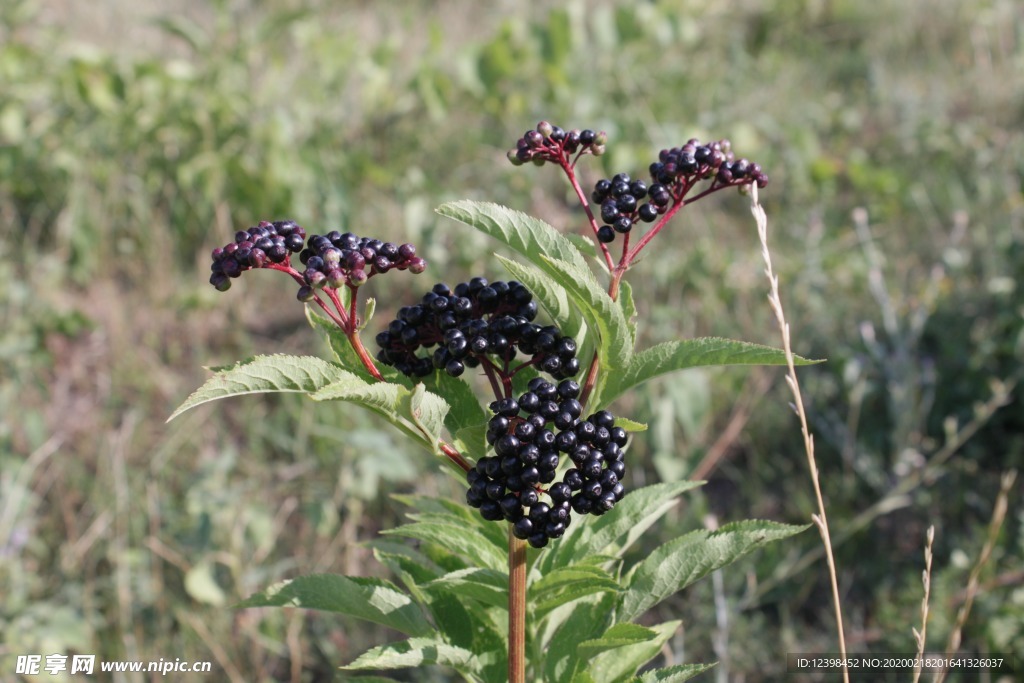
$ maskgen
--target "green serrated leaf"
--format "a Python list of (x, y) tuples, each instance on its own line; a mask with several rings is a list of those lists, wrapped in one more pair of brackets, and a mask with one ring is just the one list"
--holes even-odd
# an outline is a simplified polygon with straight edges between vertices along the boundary
[(577, 646), (577, 654), (582, 659), (587, 660), (610, 649), (647, 641), (655, 637), (655, 632), (648, 628), (629, 623), (619, 623), (612, 626), (602, 634), (599, 638), (582, 641)]
[(411, 390), (401, 385), (390, 383), (379, 383), (369, 384), (353, 375), (340, 381), (329, 384), (312, 394), (312, 398), (319, 401), (342, 400), (353, 402), (375, 411), (391, 420), (398, 416), (402, 398), (411, 394)]
[[(681, 623), (680, 621), (670, 621), (648, 628), (641, 628), (634, 624), (620, 623), (608, 629), (601, 639), (592, 642), (591, 648), (598, 648), (592, 655), (588, 670), (595, 680), (617, 683), (624, 682), (634, 675), (638, 669), (659, 654), (664, 644), (676, 631)], [(585, 646), (581, 642), (580, 649)]]
[(277, 584), (235, 606), (240, 608), (281, 606), (309, 608), (345, 614), (392, 628), (408, 635), (425, 635), (433, 629), (416, 604), (393, 584), (383, 579), (324, 574), (301, 577)]
[(383, 565), (390, 569), (409, 591), (414, 600), (421, 604), (425, 604), (427, 600), (420, 586), (442, 575), (442, 570), (426, 556), (404, 544), (392, 543), (378, 539), (373, 542), (374, 557)]
[(488, 448), (486, 436), (488, 425), (487, 421), (479, 424), (465, 427), (460, 429), (455, 433), (455, 437), (458, 443), (461, 444), (463, 452), (478, 458), (485, 454)]
[(580, 581), (596, 581), (611, 580), (611, 575), (603, 568), (596, 564), (587, 564), (580, 563), (572, 565), (557, 567), (530, 583), (529, 589), (533, 595), (541, 593), (564, 584)]
[[(630, 389), (652, 378), (678, 370), (701, 366), (722, 365), (786, 365), (786, 359), (783, 350), (757, 344), (720, 338), (701, 338), (697, 339), (664, 342), (635, 354), (623, 373), (619, 373), (610, 382), (602, 397), (606, 403)], [(818, 360), (810, 360), (797, 356), (796, 365), (805, 365), (823, 362)]]
[(445, 426), (449, 433), (457, 437), (461, 430), (481, 425), (486, 426), (489, 416), (482, 406), (480, 400), (473, 391), (469, 384), (462, 378), (454, 378), (444, 372), (436, 372), (431, 376), (424, 378), (424, 382), (429, 390), (444, 399), (450, 407), (445, 416)]
[(622, 310), (628, 328), (630, 332), (632, 342), (635, 346), (638, 326), (637, 320), (638, 313), (633, 296), (631, 285), (625, 280), (621, 280), (619, 284), (618, 302)]
[(564, 235), (583, 255), (589, 258), (598, 259), (598, 250), (593, 240), (578, 234), (573, 233), (569, 233)]
[(498, 570), (504, 567), (507, 561), (505, 548), (496, 546), (484, 535), (475, 529), (456, 524), (430, 521), (408, 524), (394, 529), (383, 531), (384, 534), (392, 534), (438, 544), (453, 553), (460, 555), (476, 565)]
[(556, 568), (539, 579), (530, 583), (528, 603), (533, 611), (535, 620), (541, 618), (557, 607), (587, 595), (600, 592), (618, 592), (622, 589), (618, 582), (605, 570), (598, 566), (577, 564), (570, 566)]
[(404, 641), (374, 648), (364, 653), (349, 665), (340, 668), (344, 670), (401, 669), (429, 665), (442, 665), (449, 666), (461, 671), (474, 671), (478, 666), (475, 655), (468, 650), (451, 645), (437, 638), (411, 638)]
[(485, 604), (507, 610), (508, 596), (508, 572), (493, 569), (473, 568), (468, 568), (448, 573), (425, 585), (424, 589), (430, 591), (436, 591), (440, 590), (449, 591), (464, 598), (470, 598)]
[(716, 664), (712, 663), (710, 664), (691, 664), (679, 665), (647, 671), (643, 674), (632, 679), (631, 683), (682, 683), (696, 676), (713, 668)]
[(257, 356), (240, 362), (233, 366), (220, 369), (174, 411), (167, 421), (172, 420), (193, 407), (218, 399), (242, 395), (275, 392), (313, 393), (335, 382), (342, 382), (350, 377), (358, 381), (357, 377), (337, 366), (319, 358), (308, 356), (277, 355)]
[(634, 421), (627, 418), (617, 417), (615, 419), (615, 425), (622, 428), (629, 433), (642, 432), (648, 430), (648, 424)]
[(348, 377), (330, 384), (311, 394), (312, 399), (320, 401), (341, 400), (351, 402), (373, 411), (382, 416), (433, 453), (438, 453), (437, 445), (447, 405), (441, 398), (429, 392), (420, 384), (411, 390), (403, 385), (385, 382), (367, 383), (349, 372)]
[(647, 529), (673, 506), (678, 495), (687, 490), (702, 485), (699, 481), (683, 481), (657, 484), (632, 491), (608, 513), (592, 521), (587, 521), (573, 534), (565, 538), (540, 559), (542, 573), (549, 573), (554, 567), (568, 565), (594, 554), (609, 554), (620, 556)]
[(649, 554), (631, 570), (627, 577), (628, 589), (620, 598), (620, 617), (624, 620), (635, 619), (662, 600), (691, 584), (714, 570), (731, 563), (768, 543), (786, 538), (807, 529), (809, 525), (791, 525), (759, 520), (749, 520), (727, 524), (716, 531), (698, 530), (664, 544)]
[(583, 662), (576, 656), (576, 645), (582, 640), (593, 638), (604, 632), (611, 617), (616, 596), (609, 594), (590, 595), (567, 605), (548, 616), (549, 624), (541, 640), (545, 655), (543, 681), (559, 681), (572, 680), (575, 675), (584, 669)]
[(444, 204), (437, 208), (438, 213), (469, 225), (500, 241), (546, 272), (548, 268), (542, 257), (546, 256), (568, 262), (583, 270), (588, 270), (584, 257), (574, 245), (553, 227), (545, 222), (522, 212), (492, 203), (463, 200)]
[(449, 410), (449, 405), (439, 396), (427, 391), (423, 384), (417, 384), (410, 398), (410, 412), (414, 423), (419, 427), (431, 450), (436, 452), (441, 435), (441, 431), (444, 427), (444, 419)]
[(487, 538), (490, 544), (504, 552), (507, 546), (507, 531), (503, 526), (484, 520), (479, 513), (462, 502), (429, 496), (401, 495), (393, 495), (395, 499), (415, 509), (419, 512), (408, 514), (410, 518), (416, 521), (427, 521), (472, 529)]

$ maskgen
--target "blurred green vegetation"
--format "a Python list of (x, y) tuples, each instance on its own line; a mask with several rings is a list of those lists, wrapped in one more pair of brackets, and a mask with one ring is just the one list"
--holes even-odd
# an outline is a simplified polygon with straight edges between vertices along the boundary
[[(453, 2), (369, 3), (314, 0), (183, 2), (146, 12), (115, 1), (90, 9), (90, 22), (55, 0), (11, 0), (0, 5), (0, 239), (0, 678), (11, 675), (15, 654), (77, 651), (102, 658), (212, 660), (230, 681), (330, 681), (335, 667), (386, 636), (317, 613), (223, 609), (275, 580), (303, 572), (380, 572), (361, 543), (394, 523), (400, 511), (387, 494), (398, 491), (461, 496), (458, 484), (373, 421), (334, 406), (280, 398), (231, 401), (165, 426), (164, 418), (204, 377), (202, 369), (258, 352), (324, 352), (285, 281), (254, 276), (222, 297), (205, 283), (209, 249), (262, 218), (293, 218), (312, 230), (338, 228), (418, 243), (436, 280), (497, 271), (487, 242), (431, 212), (443, 200), (468, 197), (505, 202), (573, 231), (584, 225), (555, 171), (508, 166), (503, 151), (540, 119), (607, 130), (610, 152), (584, 174), (642, 171), (658, 150), (692, 137), (730, 137), (737, 151), (762, 163), (773, 181), (762, 195), (797, 353), (830, 361), (802, 372), (837, 552), (851, 650), (910, 653), (918, 620), (925, 528), (937, 526), (929, 649), (942, 650), (985, 535), (1001, 472), (1024, 465), (1024, 407), (1019, 386), (1024, 336), (1024, 13), (1013, 0), (790, 0), (775, 2), (509, 2), (487, 7)], [(781, 374), (759, 369), (690, 372), (623, 398), (617, 411), (651, 424), (632, 447), (634, 484), (699, 475), (710, 481), (660, 534), (753, 516), (805, 523), (814, 508), (798, 431)], [(717, 680), (771, 680), (781, 676), (784, 652), (837, 650), (818, 540), (807, 534), (731, 568), (661, 609), (686, 623), (670, 655), (686, 661), (721, 660)], [(644, 341), (718, 334), (777, 345), (754, 227), (744, 198), (720, 195), (694, 206), (632, 275)], [(963, 635), (965, 650), (1024, 653), (1024, 518), (1018, 486)], [(381, 317), (414, 295), (403, 282), (374, 283)]]

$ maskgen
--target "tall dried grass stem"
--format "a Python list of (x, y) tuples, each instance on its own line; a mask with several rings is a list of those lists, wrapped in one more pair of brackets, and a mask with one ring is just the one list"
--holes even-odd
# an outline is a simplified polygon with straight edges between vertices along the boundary
[[(757, 224), (766, 274), (770, 284), (769, 302), (775, 315), (781, 332), (788, 369), (786, 379), (793, 395), (795, 409), (800, 421), (807, 460), (819, 513), (811, 517), (817, 527), (825, 550), (837, 626), (837, 632), (841, 658), (846, 659), (846, 644), (837, 576), (825, 506), (823, 499), (815, 457), (813, 437), (810, 433), (799, 383), (796, 373), (794, 355), (792, 351), (789, 326), (786, 320), (779, 293), (778, 278), (774, 273), (767, 238), (767, 215), (759, 203), (756, 185), (750, 186), (751, 210)], [(843, 672), (844, 683), (849, 683), (849, 671), (844, 665)]]
[(924, 655), (926, 644), (927, 623), (929, 611), (930, 588), (935, 526), (930, 526), (927, 531), (924, 554), (926, 566), (922, 573), (922, 578), (924, 593), (921, 605), (921, 630), (912, 629), (917, 646), (917, 658), (918, 664), (915, 665), (913, 683), (918, 683), (922, 670), (920, 663)]

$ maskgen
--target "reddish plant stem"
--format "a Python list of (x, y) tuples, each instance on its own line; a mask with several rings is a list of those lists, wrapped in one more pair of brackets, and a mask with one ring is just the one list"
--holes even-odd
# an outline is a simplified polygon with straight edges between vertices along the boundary
[(575, 173), (575, 161), (571, 165), (564, 157), (560, 156), (559, 163), (576, 193), (582, 207), (586, 213), (596, 241), (602, 252), (606, 263), (610, 271), (614, 265), (612, 257), (605, 244), (596, 239), (599, 228), (598, 223), (591, 209), (586, 196), (579, 183)]
[(465, 472), (467, 472), (473, 467), (453, 446), (442, 440), (439, 443), (439, 448), (445, 456), (457, 466)]
[[(681, 198), (672, 205), (661, 218), (637, 243), (623, 258), (617, 268), (624, 272), (635, 259), (639, 253), (661, 230), (682, 207), (687, 203), (685, 199)], [(685, 194), (687, 188), (682, 192)]]
[(368, 352), (362, 343), (358, 330), (352, 329), (351, 331), (347, 331), (346, 334), (353, 348), (356, 352), (360, 360), (369, 373), (378, 381), (386, 381), (377, 368)]
[(582, 387), (579, 401), (584, 408), (596, 383), (599, 367), (599, 359), (596, 350), (591, 361), (586, 378)]
[(508, 528), (509, 587), (508, 608), (509, 619), (508, 654), (508, 683), (525, 683), (526, 598), (527, 589), (526, 572), (527, 564), (526, 543), (512, 535), (512, 524)]
[(495, 374), (500, 372), (486, 357), (482, 359), (481, 365), (494, 393), (496, 399), (500, 399), (506, 396), (502, 390), (502, 386)]

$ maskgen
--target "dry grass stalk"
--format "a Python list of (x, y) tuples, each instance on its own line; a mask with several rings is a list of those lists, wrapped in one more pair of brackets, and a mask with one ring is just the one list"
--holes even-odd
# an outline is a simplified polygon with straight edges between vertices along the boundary
[(922, 670), (920, 663), (924, 655), (926, 644), (926, 636), (929, 607), (931, 572), (933, 555), (933, 546), (935, 531), (934, 524), (928, 528), (926, 536), (926, 544), (924, 553), (926, 566), (922, 574), (924, 593), (921, 606), (921, 630), (912, 629), (917, 646), (917, 659), (919, 663), (915, 665), (913, 683), (918, 683)]
[[(841, 659), (846, 660), (846, 645), (837, 576), (826, 514), (814, 452), (814, 441), (809, 429), (799, 384), (795, 369), (795, 361), (791, 346), (789, 326), (785, 318), (778, 287), (778, 277), (774, 274), (767, 239), (767, 216), (759, 203), (756, 184), (750, 187), (751, 201), (751, 211), (757, 223), (766, 273), (770, 284), (769, 302), (775, 315), (781, 332), (788, 369), (786, 379), (794, 398), (794, 407), (800, 421), (807, 459), (819, 512), (811, 516), (821, 536), (826, 555), (837, 626), (838, 637)], [(844, 683), (849, 683), (849, 671), (844, 665), (843, 672)]]

